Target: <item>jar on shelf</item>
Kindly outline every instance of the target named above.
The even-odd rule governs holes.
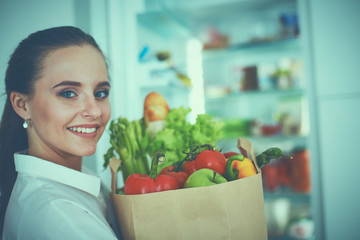
[[[292,155],[291,168],[290,177],[291,175],[291,181],[290,185],[293,191],[295,192],[302,193],[306,193],[310,192],[311,187],[310,172],[310,166],[308,154],[308,150],[306,149],[300,149],[295,151]]]

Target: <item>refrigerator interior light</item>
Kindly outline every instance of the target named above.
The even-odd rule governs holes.
[[[190,78],[192,82],[192,87],[190,95],[190,106],[192,110],[190,114],[190,123],[194,123],[198,114],[202,114],[205,113],[204,96],[203,82],[202,61],[202,45],[200,41],[194,38],[188,40],[186,47],[187,55],[187,71]]]

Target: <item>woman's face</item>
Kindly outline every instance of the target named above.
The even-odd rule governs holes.
[[[70,167],[74,164],[73,160],[81,160],[81,157],[91,155],[95,152],[97,143],[103,132],[110,118],[111,110],[108,96],[110,88],[105,60],[99,51],[88,44],[80,46],[72,46],[56,50],[47,55],[44,61],[44,67],[40,79],[36,80],[34,96],[28,102],[29,117],[32,123],[28,129],[29,147],[29,154]]]

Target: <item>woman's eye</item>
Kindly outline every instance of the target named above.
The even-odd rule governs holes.
[[[109,95],[109,91],[107,90],[102,90],[95,92],[94,96],[97,98],[101,98],[101,99],[105,98]]]
[[[61,92],[60,91],[59,95],[65,98],[72,98],[76,96],[76,93],[74,91],[68,90],[66,90]]]

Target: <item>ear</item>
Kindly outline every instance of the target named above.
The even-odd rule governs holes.
[[[27,106],[27,102],[28,98],[26,95],[16,92],[11,92],[10,95],[10,99],[12,106],[14,110],[18,115],[24,119],[25,119],[25,117],[29,118],[30,112],[29,114],[29,110]]]

